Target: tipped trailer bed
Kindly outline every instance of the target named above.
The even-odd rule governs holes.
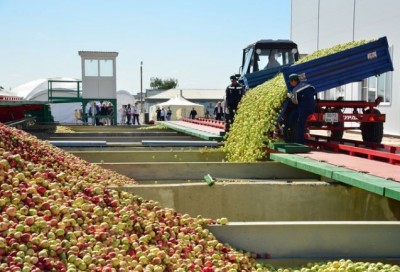
[[[382,74],[389,71],[393,71],[393,67],[388,47],[387,37],[383,37],[379,39],[350,49],[312,60],[302,63],[283,68],[282,71],[289,91],[292,89],[289,82],[289,75],[294,73],[299,75],[300,79],[314,86],[316,93],[328,90],[349,83],[360,81],[366,78]]]
[[[293,89],[289,81],[289,74],[297,74],[302,82],[306,82],[315,87],[315,94],[350,83],[356,82],[373,76],[377,76],[389,71],[393,71],[393,66],[386,36],[377,40],[336,53],[298,64],[282,68],[283,75],[289,92]],[[330,130],[332,138],[343,138],[343,131],[347,129],[361,129],[363,141],[380,143],[383,136],[383,124],[385,121],[385,115],[375,108],[382,102],[382,97],[378,97],[375,101],[371,102],[363,101],[344,101],[342,97],[335,101],[317,99],[314,113],[309,116],[307,122],[307,128],[317,130]],[[296,114],[292,110],[297,107],[288,98],[284,103],[278,122],[285,125],[284,136],[285,140],[289,142],[294,140],[294,136],[295,124],[286,124],[285,119],[290,121],[290,114]],[[359,126],[345,126],[344,122],[354,122],[359,123]]]

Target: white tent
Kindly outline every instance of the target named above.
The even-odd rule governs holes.
[[[187,100],[181,96],[179,95],[178,95],[174,97],[167,101],[150,107],[149,114],[149,119],[152,120],[157,120],[156,115],[156,111],[157,107],[159,107],[164,108],[166,112],[169,109],[167,108],[171,109],[172,113],[171,120],[179,120],[185,117],[189,117],[190,111],[194,108],[197,112],[197,117],[201,117],[204,116],[204,107],[203,105],[194,103]]]
[[[41,101],[48,102],[48,80],[72,81],[70,82],[61,82],[57,83],[57,88],[55,88],[56,92],[62,92],[63,96],[68,97],[72,97],[76,96],[76,83],[77,79],[73,78],[61,77],[63,78],[47,78],[35,80],[24,84],[17,87],[11,90],[13,94],[21,97],[25,100],[30,101]],[[75,122],[74,114],[74,110],[81,108],[81,103],[68,103],[50,104],[51,111],[55,121],[62,123],[71,123]]]

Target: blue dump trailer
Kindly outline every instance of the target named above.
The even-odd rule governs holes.
[[[294,73],[299,75],[301,81],[305,81],[314,86],[316,93],[325,91],[349,83],[360,81],[366,78],[379,75],[389,71],[393,71],[393,67],[388,47],[387,37],[383,37],[379,39],[350,49],[299,64],[283,67],[282,70],[289,92],[292,88],[289,83],[289,75]]]
[[[314,86],[315,90],[315,94],[346,84],[356,82],[374,76],[378,76],[389,71],[393,71],[393,67],[386,36],[377,40],[349,49],[323,57],[299,64],[283,67],[282,70],[287,87],[289,92],[293,89],[289,82],[289,75],[293,74],[297,74],[300,80]],[[385,120],[385,115],[380,113],[375,107],[379,105],[383,98],[379,97],[374,101],[345,101],[341,97],[336,100],[321,100],[317,98],[314,113],[309,116],[307,120],[307,129],[313,129],[328,130],[333,138],[342,138],[344,130],[349,129],[360,129],[364,142],[380,143],[383,136],[383,124]],[[296,114],[296,106],[288,99],[284,104],[278,122],[280,124],[284,124],[282,131],[285,142],[293,142],[295,138],[296,123],[294,114]],[[356,126],[346,125],[345,127],[344,122],[356,123]]]

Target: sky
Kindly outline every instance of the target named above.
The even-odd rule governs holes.
[[[8,90],[31,81],[44,78],[67,77],[81,79],[81,61],[78,51],[96,51],[119,52],[116,61],[117,90],[127,90],[133,94],[140,93],[140,63],[143,62],[142,71],[143,91],[150,88],[150,79],[158,77],[164,80],[172,78],[178,80],[178,89],[223,89],[230,83],[229,76],[238,72],[241,64],[243,48],[257,40],[266,39],[290,39],[290,0],[116,0],[0,0],[0,86]]]

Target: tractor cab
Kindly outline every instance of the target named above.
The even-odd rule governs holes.
[[[299,55],[297,47],[297,44],[289,40],[269,40],[261,40],[246,47],[243,51],[242,65],[240,69],[240,81],[248,88],[252,88],[264,82],[273,78],[276,74],[280,72],[282,68],[293,64],[299,59]]]

